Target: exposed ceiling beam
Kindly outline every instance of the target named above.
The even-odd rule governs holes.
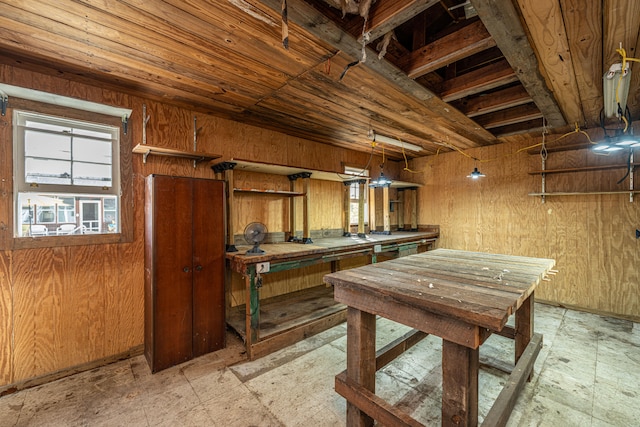
[[[556,127],[565,125],[566,121],[556,101],[539,71],[539,65],[535,53],[530,45],[518,14],[511,0],[470,0],[478,15],[504,55],[515,71],[523,85],[545,118],[549,126]]]
[[[577,82],[581,103],[581,105],[587,128],[600,126],[600,112],[603,107],[603,92],[602,77],[604,73],[602,57],[602,2],[598,1],[585,2],[581,0],[561,0],[562,11]],[[640,11],[636,11],[636,15],[640,17]],[[638,1],[633,5],[640,5]]]
[[[407,57],[401,59],[399,66],[404,69],[409,77],[414,79],[428,73],[453,63],[464,58],[480,52],[496,45],[495,41],[487,31],[481,21],[476,21],[453,33],[443,37],[413,52]]]
[[[582,112],[580,96],[569,46],[561,8],[558,0],[540,2],[540,0],[518,0],[521,12],[538,55],[542,59],[547,77],[563,114],[568,122],[584,125],[584,116]],[[552,33],[555,37],[548,37]]]
[[[402,24],[427,9],[438,3],[441,0],[403,0],[399,1],[379,1],[373,4],[370,10],[366,31],[370,33],[370,41],[373,41],[381,37],[391,30]],[[357,40],[361,42],[362,35]]]
[[[532,99],[523,86],[519,85],[466,100],[458,109],[469,117],[474,117],[517,106],[532,102]]]
[[[468,146],[487,145],[495,142],[495,137],[472,120],[450,106],[432,92],[406,76],[404,72],[384,59],[377,59],[377,53],[370,48],[366,48],[367,54],[367,61],[360,65],[368,68],[395,85],[401,90],[418,100],[434,114],[433,119],[450,133],[444,136],[452,137],[451,142],[465,140]],[[297,24],[309,33],[338,50],[353,58],[361,58],[362,47],[355,38],[341,29],[326,17],[302,0],[288,0],[288,12],[289,22]],[[281,9],[281,2],[277,0],[260,0],[260,2],[278,13]]]
[[[497,62],[443,82],[443,89],[440,95],[445,102],[449,102],[455,100],[501,86],[517,81],[519,81],[513,70],[506,60],[502,60]]]
[[[476,119],[478,123],[489,129],[511,125],[524,122],[535,119],[542,118],[542,114],[536,106],[532,102],[531,104],[523,105],[485,115]]]
[[[514,124],[494,129],[494,133],[500,138],[526,133],[529,134],[541,133],[544,129],[543,119],[535,119],[526,122]]]

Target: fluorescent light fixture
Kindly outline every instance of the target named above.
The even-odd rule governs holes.
[[[485,175],[479,171],[477,167],[474,167],[473,171],[468,175],[467,174],[467,178],[476,179],[480,178],[481,177],[485,177]]]
[[[640,138],[630,135],[626,134],[613,137],[607,137],[604,141],[593,146],[591,150],[598,152],[613,152],[622,150],[626,148],[636,148],[640,147]]]
[[[624,114],[626,107],[631,79],[631,71],[629,67],[629,63],[625,63],[625,70],[622,69],[622,63],[614,63],[603,77],[604,112],[605,116],[609,118],[615,117],[619,117]]]
[[[369,139],[374,142],[379,142],[384,143],[417,152],[422,151],[422,147],[409,143],[405,142],[392,138],[377,134],[374,130],[369,130],[368,135]]]

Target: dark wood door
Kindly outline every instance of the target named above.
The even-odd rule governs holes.
[[[195,179],[193,183],[193,208],[192,213],[193,235],[193,351],[194,357],[223,348],[225,343],[224,287],[225,273],[225,224],[223,215],[224,209],[224,182],[200,179]]]
[[[224,347],[225,328],[224,309],[224,183],[219,181],[152,175],[147,180],[145,212],[145,355],[152,371],[156,372],[198,356]]]

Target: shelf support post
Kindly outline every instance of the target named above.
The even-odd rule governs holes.
[[[410,188],[411,192],[411,231],[418,231],[417,214],[417,187]]]
[[[350,220],[351,200],[351,186],[358,181],[355,180],[352,180],[343,182],[344,187],[343,196],[343,237],[351,237],[350,228],[351,218]]]
[[[357,236],[362,238],[366,237],[365,231],[364,220],[364,211],[365,189],[365,185],[367,181],[364,179],[357,180],[359,188],[359,192],[358,219],[358,227]]]
[[[298,216],[297,202],[296,197],[290,197],[289,200],[290,209],[289,216],[289,224],[290,234],[287,240],[290,241],[294,241],[296,237],[296,223]],[[292,179],[289,175],[290,185],[290,190],[292,193],[296,191],[296,178]]]
[[[390,184],[388,184],[383,187],[383,230],[382,234],[387,235],[391,235],[390,224],[390,203],[389,192]]]
[[[212,166],[213,171],[218,175],[224,172],[224,179],[226,183],[226,194],[227,198],[226,221],[227,226],[226,231],[227,235],[226,240],[226,252],[236,252],[238,251],[235,245],[234,226],[235,228],[235,198],[233,186],[234,180],[233,175],[233,170],[237,163],[233,162],[221,162]]]
[[[310,236],[310,182],[311,172],[301,172],[287,176],[291,183],[291,191],[293,192],[295,188],[295,181],[299,178],[303,179],[304,192],[303,203],[303,236],[300,242],[304,244],[309,244],[313,242]],[[291,235],[288,240],[291,241],[298,241],[295,236],[295,229],[296,211],[295,202],[292,197],[290,204],[291,210]]]
[[[630,156],[629,161],[629,177],[630,195],[629,193],[630,198],[630,202],[632,203],[634,199],[634,154],[632,148],[629,155]]]
[[[404,231],[405,227],[404,221],[405,199],[405,193],[404,188],[398,188],[398,207],[397,211],[398,219],[398,231]]]
[[[369,187],[369,229],[370,233],[375,233],[376,229],[376,210],[375,191],[375,187]],[[364,223],[363,225],[363,236],[358,237],[364,237]],[[359,234],[361,229],[358,229]]]
[[[302,243],[307,244],[313,243],[313,242],[310,236],[310,209],[311,211],[310,202],[310,179],[311,173],[305,173],[305,176],[303,176],[304,194],[303,203],[303,239]]]

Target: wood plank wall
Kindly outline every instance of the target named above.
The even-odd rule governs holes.
[[[133,155],[134,209],[135,232],[133,244],[62,247],[0,252],[0,390],[8,385],[28,382],[38,377],[51,377],[54,373],[127,355],[140,350],[143,343],[143,265],[144,178],[151,173],[214,178],[214,173],[206,164],[194,168],[190,160],[149,156],[145,165],[141,155]],[[197,113],[198,150],[221,154],[223,160],[239,157],[249,160],[341,172],[344,164],[366,165],[370,154],[340,149],[328,150],[326,146],[281,134]],[[0,65],[0,82],[133,109],[130,124],[134,145],[141,142],[142,128],[142,107],[145,103],[150,117],[147,128],[147,144],[189,150],[193,148],[193,112],[108,90],[6,65]],[[314,181],[312,185],[312,228],[341,228],[342,184]],[[282,202],[258,196],[251,200],[243,196],[237,220],[239,234],[249,220],[264,220],[272,231],[284,231],[289,227]],[[280,179],[272,176],[260,176],[257,180],[271,184]],[[284,277],[285,286],[293,287],[297,277]],[[311,275],[309,281],[320,277],[317,273]],[[282,189],[288,189],[288,182],[284,182]],[[334,190],[335,200],[328,196]],[[2,117],[3,124],[11,118]],[[1,144],[12,144],[7,139]]]
[[[637,266],[640,260],[640,240],[635,238],[635,230],[640,227],[640,197],[630,204],[628,194],[547,197],[544,204],[540,198],[527,195],[541,190],[541,177],[528,175],[528,171],[541,170],[541,159],[538,154],[530,155],[525,152],[514,154],[517,150],[541,142],[537,139],[519,139],[503,144],[468,151],[469,155],[481,159],[478,167],[487,177],[474,181],[465,177],[474,167],[474,161],[454,152],[415,160],[412,165],[414,170],[421,171],[425,186],[418,190],[419,224],[440,224],[441,236],[437,246],[448,248],[550,258],[556,259],[559,272],[551,282],[543,282],[536,294],[538,300],[599,313],[640,320],[640,274]],[[624,169],[547,176],[547,191],[576,191],[628,189],[629,181],[615,185],[624,174]],[[626,162],[625,155],[617,159],[598,156],[586,150],[552,153],[548,155],[547,168]],[[636,184],[640,174],[635,172]]]

